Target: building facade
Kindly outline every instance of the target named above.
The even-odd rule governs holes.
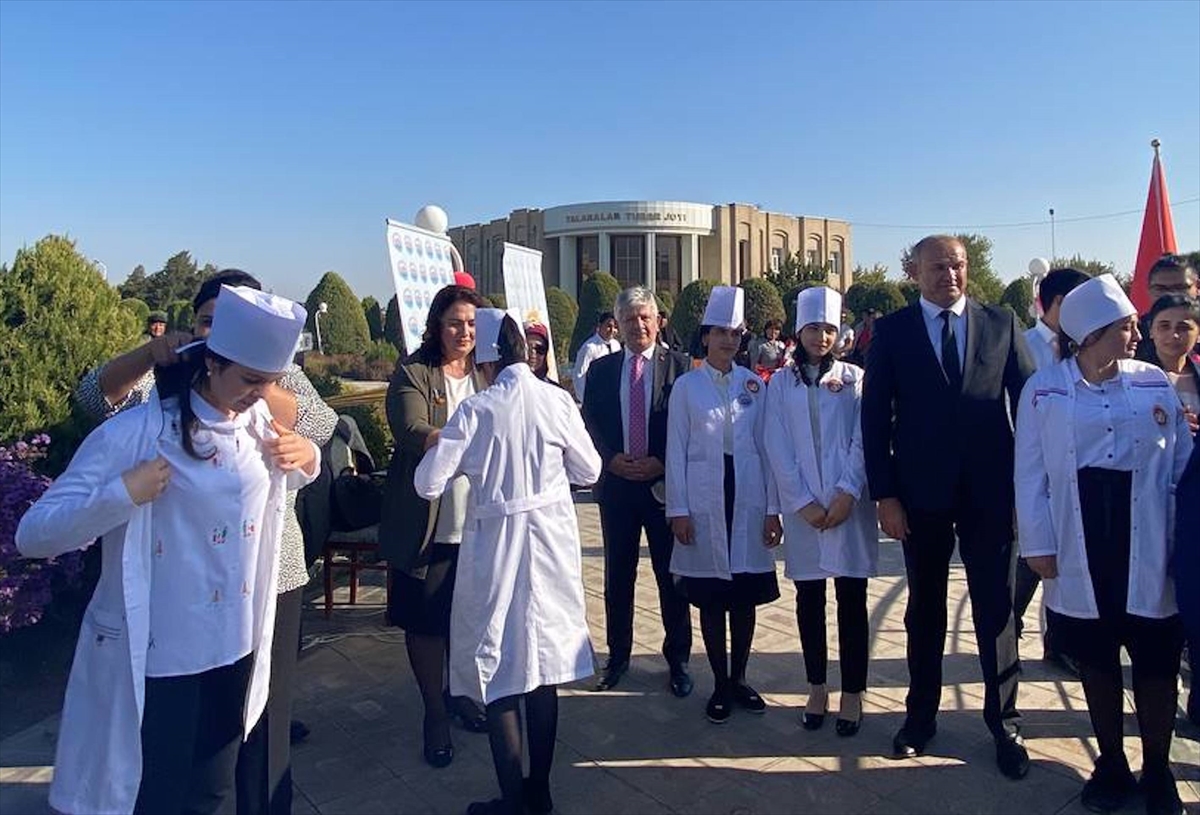
[[[597,270],[610,272],[623,286],[644,285],[655,291],[668,290],[674,295],[693,280],[704,278],[731,286],[779,267],[787,257],[801,251],[805,263],[829,265],[831,285],[845,292],[852,282],[851,224],[826,217],[798,216],[769,212],[748,204],[715,205],[672,201],[617,201],[565,205],[546,209],[517,209],[502,219],[450,228],[449,235],[483,294],[503,291],[502,260],[505,241],[542,250],[545,285],[559,287],[575,298],[585,278]]]

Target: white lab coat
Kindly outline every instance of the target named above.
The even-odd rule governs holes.
[[[764,522],[767,515],[779,513],[775,486],[763,453],[766,387],[758,376],[748,369],[735,365],[731,371],[728,400],[704,368],[689,371],[676,380],[670,395],[666,455],[666,518],[691,517],[695,541],[689,546],[675,541],[670,564],[671,573],[684,576],[732,579],[732,574],[774,572],[774,553],[764,545]],[[732,415],[735,498],[732,536],[727,532],[724,496],[724,430],[728,415]]]
[[[1089,571],[1078,490],[1074,419],[1076,387],[1070,362],[1065,361],[1036,373],[1024,386],[1017,415],[1015,475],[1016,506],[1020,549],[1022,557],[1057,555],[1058,578],[1043,582],[1047,607],[1075,618],[1095,619],[1099,616]],[[1174,489],[1194,445],[1179,400],[1164,372],[1151,364],[1135,360],[1123,360],[1119,362],[1120,382],[1139,420],[1131,494],[1131,549],[1127,609],[1128,614],[1161,619],[1177,613],[1174,585],[1167,572],[1173,550]]]
[[[601,475],[601,460],[569,395],[553,384],[538,381],[525,363],[506,366],[492,386],[462,402],[443,429],[436,445],[426,452],[414,475],[415,490],[426,499],[436,498],[456,475],[467,475],[471,484],[453,597],[450,638],[450,692],[484,703],[593,675],[594,665],[582,586],[581,545],[570,483],[591,484]]]
[[[83,442],[68,468],[23,516],[15,539],[19,550],[27,557],[47,558],[85,547],[103,535],[101,576],[84,616],[65,695],[49,802],[58,812],[86,815],[123,815],[133,811],[141,780],[142,760],[140,732],[144,703],[145,669],[150,627],[150,596],[153,502],[135,507],[120,475],[141,462],[154,457],[156,441],[164,427],[164,410],[155,391],[149,402],[116,415],[94,430]],[[264,709],[268,691],[279,559],[286,491],[312,481],[312,477],[273,469],[255,578],[254,662],[244,714],[244,731],[247,736]],[[251,408],[259,437],[273,437],[265,404],[261,401]]]
[[[794,369],[781,370],[772,377],[768,390],[766,439],[768,457],[779,492],[784,531],[785,575],[791,580],[816,580],[831,577],[863,578],[876,576],[879,546],[875,504],[864,495],[866,479],[860,418],[863,375],[862,368],[837,360],[818,382],[821,443],[821,461],[817,461],[810,417],[808,388],[796,378]],[[848,519],[838,526],[824,531],[816,530],[797,514],[801,508],[815,501],[827,509],[839,489],[857,499]]]
[[[620,343],[615,339],[605,341],[599,335],[594,333],[580,347],[577,353],[573,374],[575,398],[578,402],[582,403],[585,393],[587,372],[594,361],[599,358],[621,350]]]

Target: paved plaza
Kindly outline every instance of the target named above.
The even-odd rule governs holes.
[[[903,619],[906,590],[899,544],[884,543],[880,577],[870,582],[871,661],[863,727],[857,738],[837,738],[830,716],[823,730],[813,733],[799,727],[804,685],[792,586],[780,576],[782,598],[761,610],[748,679],[770,704],[764,717],[737,711],[727,725],[712,725],[703,716],[712,681],[697,630],[691,667],[697,688],[689,699],[677,700],[668,691],[654,583],[648,557],[643,557],[638,586],[634,661],[630,672],[614,692],[591,693],[587,682],[562,689],[553,793],[558,813],[879,813],[1081,813],[1079,793],[1095,752],[1080,683],[1043,664],[1035,600],[1022,645],[1027,661],[1019,700],[1033,766],[1025,781],[1008,781],[996,770],[992,742],[982,722],[982,696],[964,570],[956,564],[951,576],[950,621],[940,728],[926,758],[898,762],[887,759],[892,736],[902,722],[906,678]],[[371,573],[355,607],[338,607],[328,622],[320,609],[320,579],[313,581],[305,619],[306,647],[300,659],[296,714],[313,732],[294,752],[297,815],[374,815],[378,813],[462,813],[469,802],[497,795],[486,736],[454,729],[456,758],[448,769],[434,770],[421,760],[421,703],[404,654],[402,632],[382,626],[382,579]],[[56,716],[0,743],[0,813],[45,813]],[[579,504],[589,616],[599,665],[603,665],[603,564],[596,507]],[[1176,737],[1173,757],[1181,795],[1189,811],[1200,812],[1200,743]],[[1141,767],[1138,740],[1130,736],[1125,745],[1135,772]],[[837,687],[836,638],[831,636],[831,690]],[[1127,706],[1127,732],[1137,733],[1131,702]],[[1142,812],[1138,801],[1127,812]]]

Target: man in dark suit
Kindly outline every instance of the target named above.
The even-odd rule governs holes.
[[[963,244],[952,236],[929,236],[915,245],[909,273],[921,290],[921,301],[877,321],[869,351],[862,410],[863,441],[869,487],[884,533],[903,542],[909,594],[905,618],[910,679],[905,723],[893,741],[895,757],[919,756],[934,735],[941,694],[949,563],[957,540],[966,572],[985,691],[984,719],[995,739],[998,766],[1007,777],[1022,778],[1029,768],[1028,755],[1020,738],[1016,698],[1020,668],[1013,616],[1014,420],[1019,393],[1035,367],[1013,313],[967,300],[968,258]]]
[[[669,395],[675,379],[690,368],[688,358],[657,343],[659,325],[656,298],[647,288],[635,287],[620,292],[615,309],[625,343],[624,351],[596,359],[588,370],[583,407],[584,420],[606,467],[594,490],[599,506],[604,547],[606,627],[609,660],[595,690],[606,690],[615,687],[629,667],[633,636],[634,590],[643,529],[647,538],[658,589],[665,637],[662,651],[670,669],[670,689],[677,697],[686,697],[694,687],[687,669],[692,637],[690,611],[685,599],[676,591],[669,568],[673,539],[665,517],[663,485]]]

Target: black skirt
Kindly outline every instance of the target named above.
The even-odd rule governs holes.
[[[391,569],[392,588],[388,600],[388,623],[413,634],[433,636],[449,636],[451,605],[455,582],[459,548],[459,544],[431,543],[429,553],[429,559],[424,580],[397,569]]]
[[[1121,646],[1125,646],[1133,660],[1152,675],[1173,676],[1178,670],[1183,637],[1181,620],[1178,614],[1162,619],[1137,616],[1127,612],[1131,546],[1131,506],[1132,472],[1088,467],[1078,470],[1077,479],[1088,567],[1099,616],[1095,619],[1078,618],[1048,610],[1047,615],[1053,622],[1056,643],[1062,652],[1085,665],[1101,665],[1118,657]]]
[[[761,573],[734,573],[731,580],[708,577],[680,577],[677,583],[679,589],[692,605],[702,609],[709,608],[729,609],[733,607],[769,604],[780,597],[775,570]],[[736,493],[734,459],[727,454],[724,458],[724,504],[727,535],[727,546],[731,549],[734,508]]]

